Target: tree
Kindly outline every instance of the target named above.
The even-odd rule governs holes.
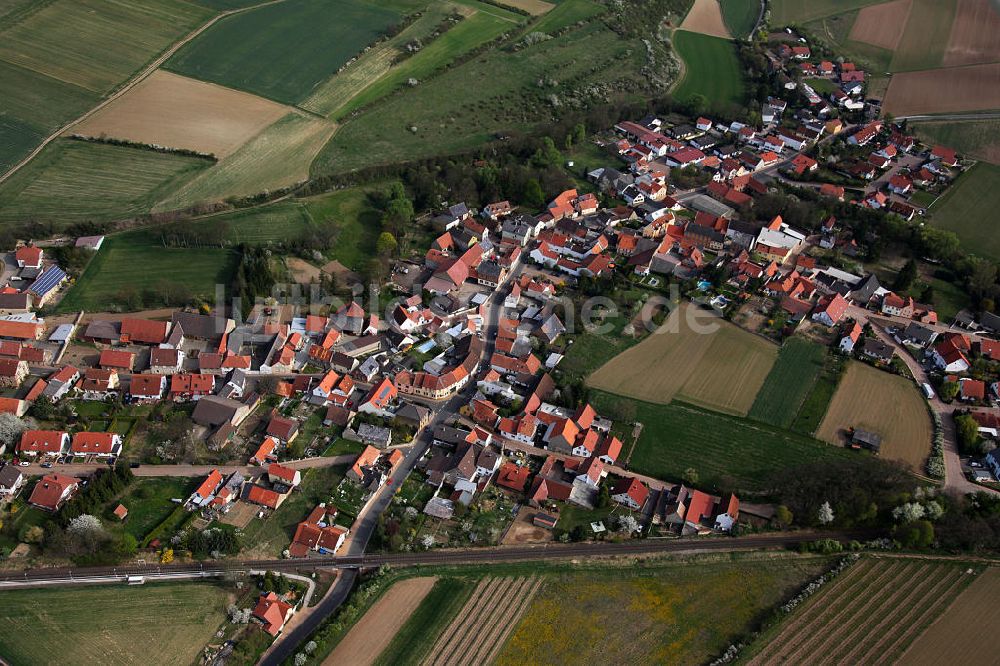
[[[9,413],[0,414],[0,448],[12,449],[19,440],[23,432],[27,429],[28,425],[25,421]]]
[[[40,544],[44,538],[45,534],[44,528],[37,525],[27,527],[20,539],[25,543],[34,544]]]
[[[395,237],[389,232],[382,232],[379,236],[376,243],[376,251],[379,256],[388,258],[394,254],[398,248],[398,243]]]
[[[790,509],[784,505],[780,505],[776,508],[774,518],[777,523],[783,526],[788,526],[792,524],[793,520],[793,515]]]
[[[43,421],[52,419],[55,413],[55,408],[50,398],[44,394],[38,396],[38,397],[32,406],[30,411],[31,415]]]
[[[893,518],[900,522],[907,523],[923,518],[925,514],[925,509],[923,505],[917,502],[908,502],[893,509]]]
[[[695,468],[687,468],[684,473],[682,478],[686,484],[691,485],[697,485],[699,478],[699,474]]]
[[[545,198],[541,187],[537,179],[532,179],[526,182],[523,194],[523,203],[528,206],[534,208],[539,208],[545,204]]]
[[[904,524],[899,526],[893,530],[893,534],[905,548],[927,548],[934,542],[934,526],[927,520],[918,520],[913,522]]]
[[[939,397],[946,402],[951,402],[957,397],[959,389],[959,384],[956,382],[944,381],[939,389]]]
[[[909,289],[918,276],[918,271],[916,262],[911,257],[904,265],[897,275],[893,285],[894,291],[905,291]]]
[[[966,453],[980,453],[980,442],[979,425],[973,417],[967,414],[954,417],[958,438],[959,448]]]
[[[834,519],[834,513],[828,501],[826,501],[820,506],[817,517],[819,522],[824,525],[831,523]]]

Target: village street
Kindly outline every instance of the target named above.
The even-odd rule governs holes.
[[[964,472],[959,454],[957,434],[952,415],[955,406],[944,403],[936,394],[927,401],[931,409],[938,414],[941,422],[944,442],[945,480],[945,489],[950,492],[965,494],[982,491],[998,492],[969,481]],[[892,338],[880,325],[872,321],[872,328],[879,339],[892,347],[907,366],[918,384],[931,383],[926,371],[912,355]],[[863,325],[874,319],[882,320],[886,319],[904,325],[913,321],[904,318],[875,315],[867,310],[852,305],[846,313]],[[940,326],[929,326],[937,330],[955,330]]]

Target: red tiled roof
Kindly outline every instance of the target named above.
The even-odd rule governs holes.
[[[285,623],[288,613],[293,607],[293,606],[280,600],[274,592],[271,592],[266,595],[262,595],[259,599],[253,612],[253,616],[261,620],[265,631],[273,636],[277,636],[281,631]]]
[[[251,485],[248,490],[246,495],[246,499],[251,502],[270,508],[277,508],[281,497],[277,492],[257,485]]]
[[[276,463],[271,463],[267,469],[268,476],[275,476],[290,484],[294,482],[296,474],[296,470],[292,468]]]
[[[511,462],[507,462],[502,465],[498,473],[496,480],[497,485],[520,492],[524,491],[527,480],[530,475],[530,470],[526,467],[520,467]]]
[[[59,505],[64,493],[70,488],[79,483],[79,479],[57,473],[52,473],[42,477],[35,486],[29,499],[29,503],[38,506],[54,511]]]
[[[101,432],[78,432],[73,436],[70,449],[72,453],[79,454],[111,454],[114,449],[114,445],[115,433]]]
[[[61,450],[63,438],[66,433],[62,431],[28,430],[22,433],[20,441],[17,448],[18,451],[23,451],[43,453],[57,453]]]
[[[122,339],[127,339],[132,342],[136,342],[146,344],[160,344],[166,340],[169,327],[169,322],[143,319],[122,319],[120,331]]]
[[[133,366],[135,355],[131,352],[116,350],[105,350],[101,352],[99,359],[99,365],[103,367],[110,367],[131,370]]]

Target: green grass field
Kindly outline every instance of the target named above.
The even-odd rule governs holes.
[[[119,301],[123,290],[132,289],[141,293],[145,290],[157,291],[165,285],[182,286],[192,293],[212,300],[217,284],[229,285],[239,257],[235,251],[221,248],[169,248],[163,246],[154,228],[146,228],[117,234],[107,237],[101,251],[97,253],[57,307],[59,312],[72,312],[80,310],[105,311],[113,304]]]
[[[803,401],[791,425],[791,430],[811,437],[818,429],[824,418],[842,377],[845,366],[845,358],[832,354],[828,354],[819,375]]]
[[[340,118],[385,96],[406,84],[410,78],[422,81],[474,48],[510,30],[510,22],[488,13],[480,11],[462,21],[416,53],[399,64],[336,110],[336,117]]]
[[[922,140],[931,144],[941,144],[955,149],[962,155],[966,155],[987,161],[993,164],[1000,164],[1000,119],[987,120],[910,123],[909,129]]]
[[[737,39],[742,39],[748,36],[753,29],[760,13],[760,0],[721,0],[721,9],[724,21],[730,33]]]
[[[232,595],[219,585],[208,582],[191,583],[151,583],[141,587],[113,586],[74,587],[4,591],[0,596],[0,654],[12,664],[26,665],[62,663],[69,664],[132,664],[151,663],[151,649],[155,649],[155,663],[183,666],[196,662],[203,648],[226,619],[225,608]]]
[[[95,93],[4,61],[0,60],[0,88],[4,93],[0,98],[0,171],[5,170],[25,156],[41,142],[44,137],[95,104],[98,98]]]
[[[639,41],[624,41],[600,22],[593,22],[581,28],[518,51],[493,49],[384,101],[369,111],[344,124],[313,162],[313,175],[344,172],[360,167],[420,158],[471,149],[495,137],[497,132],[529,128],[549,116],[552,96],[568,95],[585,86],[599,84],[610,90],[635,90],[637,95],[647,85],[638,73],[645,59]],[[538,81],[547,77],[554,79],[552,85],[539,89]]]
[[[333,123],[300,113],[289,113],[219,162],[204,170],[178,190],[172,193],[155,207],[156,211],[181,209],[201,202],[220,201],[230,197],[246,196],[293,185],[308,178],[309,166],[316,154],[337,128]]]
[[[957,233],[967,251],[993,259],[1000,259],[1000,227],[995,213],[1000,207],[1000,166],[980,162],[963,174],[958,179],[930,210],[932,223],[936,226]]]
[[[0,44],[0,59],[99,94],[108,92],[181,37],[208,19],[213,14],[210,10],[182,0],[132,0],[128,2],[117,2],[113,0],[58,0],[51,3],[38,3],[37,9],[4,32]]]
[[[394,68],[404,65],[395,61],[405,52],[406,45],[416,40],[425,46],[435,39],[434,34],[446,19],[460,8],[449,2],[439,2],[431,5],[414,21],[398,34],[376,45],[361,55],[351,64],[316,87],[310,96],[300,103],[301,107],[327,117],[339,117],[339,110],[365,89],[378,81]]]
[[[882,3],[886,0],[773,0],[769,3],[771,14],[771,26],[778,27],[795,24],[799,24],[870,5]]]
[[[563,0],[527,28],[526,32],[538,32],[551,33],[580,21],[584,21],[604,13],[607,8],[591,0]]]
[[[752,419],[762,421],[778,427],[787,428],[791,425],[806,397],[815,383],[821,371],[826,350],[819,344],[797,337],[792,337],[781,348],[776,362],[764,383],[748,415]]]
[[[677,402],[669,405],[657,405],[633,400],[636,407],[636,419],[644,425],[640,439],[629,461],[630,469],[661,479],[679,481],[690,467],[698,472],[700,485],[707,488],[749,491],[761,490],[768,476],[779,469],[796,464],[834,459],[852,455],[847,451],[799,434],[740,418],[711,412]],[[597,410],[608,409],[614,413],[616,402],[629,399],[593,390],[590,400]]]
[[[199,219],[191,224],[217,224],[224,223],[229,227],[227,237],[234,244],[245,243],[255,245],[263,245],[291,240],[300,236],[312,227],[312,221],[302,204],[292,201],[283,201],[268,205],[246,209]]]
[[[412,613],[404,625],[395,635],[390,643],[374,662],[378,666],[399,666],[410,665],[417,666],[432,647],[435,641],[451,620],[460,610],[470,595],[474,587],[473,581],[465,578],[445,577],[437,580],[431,590]]]
[[[0,221],[21,221],[30,219],[60,223],[69,223],[86,220],[105,220],[124,219],[148,212],[155,201],[212,163],[206,159],[155,152],[139,149],[64,139],[51,143],[33,160],[0,186]]]
[[[259,94],[265,97],[289,103],[298,102],[402,17],[398,12],[364,0],[341,0],[334,6],[324,0],[287,0],[282,2],[246,12],[222,20],[183,48],[168,61],[167,68],[178,73]]]
[[[786,556],[767,560],[696,562],[692,561],[600,569],[596,568],[548,576],[495,662],[499,666],[527,664],[550,665],[572,663],[610,664],[615,663],[678,664],[710,663],[732,643],[758,628],[769,612],[830,566],[827,558],[790,558]]]
[[[109,504],[107,520],[111,523],[117,523],[118,519],[109,514],[120,502],[130,511],[123,524],[123,530],[135,537],[140,544],[146,535],[170,515],[178,505],[170,501],[175,498],[188,498],[200,480],[178,477],[162,477],[160,478],[139,478],[120,499]]]
[[[330,258],[338,261],[351,270],[359,271],[365,268],[368,261],[374,256],[375,244],[381,229],[380,222],[380,214],[368,201],[368,188],[352,188],[305,199],[306,209],[313,221],[318,224],[332,220],[337,228],[337,238],[332,249],[327,253]]]
[[[686,31],[676,30],[673,37],[673,44],[685,67],[683,77],[673,90],[672,97],[681,102],[687,101],[696,95],[704,96],[711,108],[725,110],[743,105],[745,92],[741,71],[741,67],[734,47],[731,41],[707,35]]]

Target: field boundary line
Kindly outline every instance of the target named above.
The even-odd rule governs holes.
[[[0,175],[0,185],[4,182],[37,156],[47,146],[74,126],[82,122],[122,96],[148,77],[181,48],[221,20],[230,16],[286,1],[287,0],[267,0],[259,4],[228,10],[215,16],[180,40],[176,42],[117,90],[94,107],[60,127],[43,140],[39,145],[20,161],[12,166],[4,173]]]

